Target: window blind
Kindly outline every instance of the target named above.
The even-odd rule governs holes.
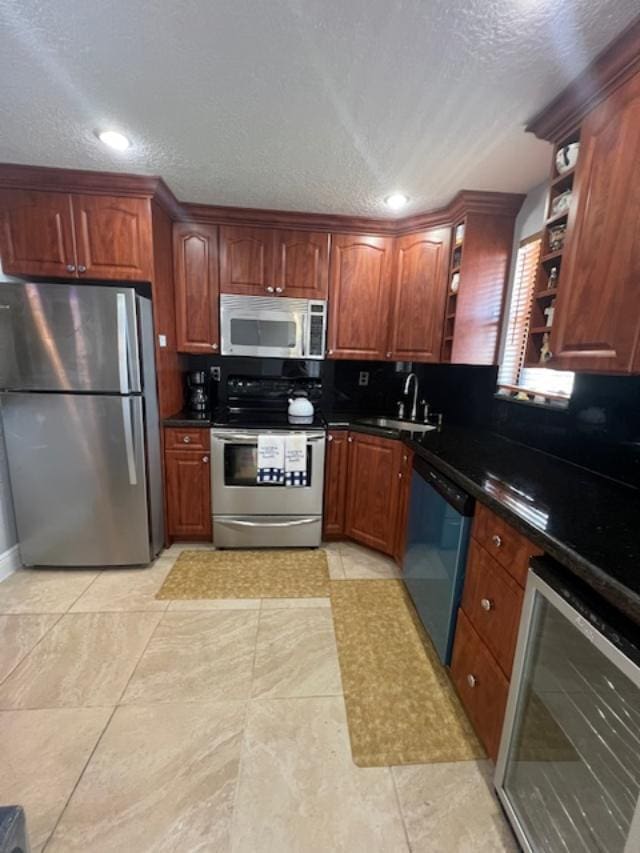
[[[522,242],[519,246],[509,309],[507,331],[498,379],[499,386],[516,386],[533,393],[546,394],[568,398],[572,392],[574,380],[573,372],[555,370],[543,367],[537,368],[525,368],[526,346],[530,322],[532,302],[541,250],[542,240],[538,234]]]

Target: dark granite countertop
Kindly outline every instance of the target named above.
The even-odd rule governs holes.
[[[205,427],[207,428],[211,426],[211,413],[197,414],[188,410],[182,410],[182,411],[162,420],[163,426],[168,427]]]
[[[356,423],[357,415],[339,414],[326,417],[330,429],[350,427],[358,431],[404,439],[407,445],[474,497],[488,506],[584,581],[604,598],[636,622],[640,624],[640,491],[490,432],[444,424],[443,428],[418,435],[382,430]]]

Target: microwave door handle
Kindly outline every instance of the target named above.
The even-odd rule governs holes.
[[[306,314],[303,313],[301,317],[302,334],[301,338],[301,342],[302,350],[301,354],[303,358],[306,356]]]

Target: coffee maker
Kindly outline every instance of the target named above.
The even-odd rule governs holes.
[[[192,413],[205,416],[208,411],[207,376],[206,371],[200,370],[192,371],[187,374],[187,383],[189,390],[188,408]]]

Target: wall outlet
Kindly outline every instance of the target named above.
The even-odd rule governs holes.
[[[358,386],[368,386],[369,382],[369,377],[370,375],[368,371],[359,371]]]
[[[158,346],[161,348],[166,348],[167,346],[167,339],[166,335],[162,334],[158,334]]]
[[[211,377],[213,381],[219,382],[221,378],[221,368],[218,366],[214,366],[210,368]]]

